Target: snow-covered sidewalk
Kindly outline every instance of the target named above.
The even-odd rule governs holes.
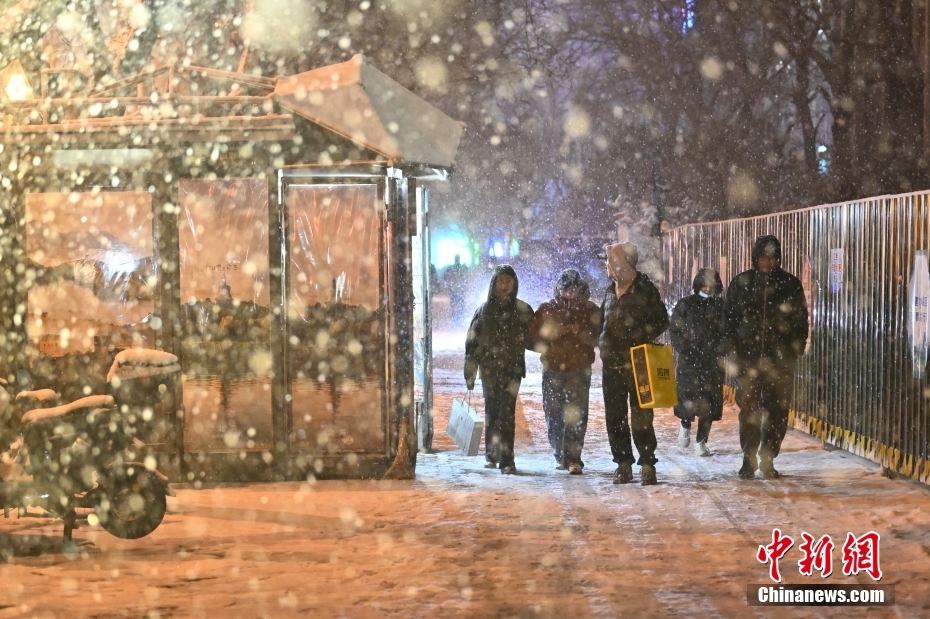
[[[450,353],[436,359],[437,453],[419,455],[416,480],[408,482],[336,482],[264,484],[179,491],[162,526],[151,537],[123,542],[97,529],[77,529],[78,553],[58,552],[61,524],[33,518],[0,520],[0,545],[16,555],[0,566],[0,617],[447,617],[930,617],[930,490],[913,482],[883,478],[875,465],[840,451],[824,451],[820,442],[791,430],[776,464],[786,477],[776,481],[740,481],[736,474],[740,462],[735,408],[729,406],[711,434],[712,457],[701,458],[677,445],[677,421],[668,410],[656,412],[659,486],[613,485],[599,380],[595,377],[583,477],[555,470],[545,437],[537,365],[523,383],[518,411],[517,476],[505,476],[452,449],[442,430],[451,399],[463,392],[459,359]],[[841,548],[847,533],[879,532],[882,584],[896,586],[896,606],[879,608],[823,607],[747,607],[747,584],[768,584],[768,567],[755,559],[758,546],[770,543],[775,526],[796,541],[780,563],[785,583],[824,584],[875,584],[867,574],[843,577]],[[802,532],[834,539],[834,573],[827,578],[801,576],[797,566]]]

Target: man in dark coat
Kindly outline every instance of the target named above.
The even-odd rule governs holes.
[[[653,410],[639,407],[633,374],[630,349],[641,344],[653,343],[669,326],[668,314],[657,289],[645,274],[637,271],[638,253],[636,246],[630,243],[619,243],[607,247],[607,269],[612,282],[605,290],[601,310],[600,354],[603,364],[603,391],[607,432],[614,461],[618,464],[613,483],[622,484],[631,482],[633,458],[631,438],[638,451],[642,485],[656,484],[655,453],[657,444],[653,423]]]
[[[676,376],[679,403],[674,409],[674,414],[682,420],[678,443],[684,448],[690,445],[690,429],[695,417],[699,418],[698,428],[695,440],[695,453],[701,456],[710,456],[707,443],[713,421],[722,419],[723,397],[723,385],[725,377],[725,351],[722,346],[722,322],[724,302],[720,295],[723,289],[720,277],[715,269],[705,268],[698,272],[693,282],[694,293],[680,300],[672,313],[669,330],[670,341],[675,354]]]
[[[737,402],[739,406],[740,442],[744,457],[739,474],[742,479],[752,479],[757,469],[768,479],[780,477],[772,462],[778,454],[787,429],[788,414],[797,360],[805,349],[808,332],[808,314],[803,290],[799,279],[781,268],[781,244],[775,236],[758,236],[752,250],[752,268],[736,276],[728,288],[724,314],[724,330],[728,352],[734,356],[737,367]]]
[[[483,387],[486,424],[486,465],[492,468],[499,464],[502,474],[516,473],[514,454],[516,400],[522,378],[526,376],[525,363],[525,350],[532,347],[528,329],[533,316],[532,307],[517,298],[519,280],[511,265],[500,265],[493,272],[486,301],[475,313],[468,331],[465,348],[464,378],[468,389],[472,391],[479,368]]]
[[[600,309],[589,300],[589,287],[576,270],[568,269],[561,273],[555,287],[553,299],[544,303],[538,308],[530,325],[530,335],[543,366],[542,386],[544,411],[550,444],[559,469],[567,469],[570,474],[581,474],[583,466],[581,456],[588,417],[591,366],[595,358],[595,348],[600,330]]]

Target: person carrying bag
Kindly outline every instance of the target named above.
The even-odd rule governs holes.
[[[485,424],[471,404],[472,391],[468,391],[464,397],[453,399],[449,420],[446,431],[459,448],[468,456],[476,456],[479,450],[481,437]]]
[[[526,375],[525,350],[533,347],[527,330],[535,312],[528,304],[517,298],[519,282],[515,270],[509,265],[499,265],[493,272],[486,301],[476,311],[469,327],[465,348],[464,378],[468,389],[473,390],[479,369],[484,397],[486,422],[485,435],[487,467],[492,468],[500,467],[502,474],[516,474],[514,455],[516,401],[522,379]]]
[[[653,342],[669,327],[668,313],[656,287],[645,274],[636,270],[639,250],[631,243],[617,243],[606,248],[607,272],[612,281],[605,289],[601,310],[601,330],[598,344],[603,365],[603,392],[607,433],[614,462],[618,465],[614,477],[614,484],[625,484],[633,481],[632,465],[636,461],[641,467],[641,485],[653,485],[657,483],[655,464],[657,442],[653,424],[653,410],[639,406],[631,359],[631,348]],[[634,442],[639,453],[638,463],[634,458],[632,447]]]

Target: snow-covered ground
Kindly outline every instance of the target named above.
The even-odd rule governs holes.
[[[286,483],[180,490],[162,526],[151,537],[123,542],[97,529],[77,529],[78,552],[60,552],[60,524],[37,518],[0,519],[0,545],[15,554],[0,566],[0,619],[15,617],[518,617],[929,617],[930,605],[930,489],[917,483],[881,477],[877,465],[840,451],[825,451],[819,441],[791,429],[776,464],[786,477],[776,481],[740,481],[735,474],[740,464],[735,407],[728,407],[711,434],[712,457],[700,458],[677,446],[677,422],[669,410],[656,411],[659,486],[613,485],[599,377],[595,376],[583,477],[556,470],[544,435],[538,357],[528,354],[530,373],[522,386],[518,410],[516,477],[483,468],[483,458],[461,456],[443,431],[451,399],[464,393],[461,376],[461,332],[436,333],[436,453],[419,455],[415,481]],[[747,584],[768,584],[768,567],[755,559],[758,546],[769,543],[775,526],[796,541],[780,564],[785,583],[823,584],[874,583],[868,575],[842,577],[842,545],[847,533],[879,532],[882,585],[895,585],[895,607],[749,607],[746,600]],[[832,537],[834,573],[826,578],[799,575],[801,532]]]

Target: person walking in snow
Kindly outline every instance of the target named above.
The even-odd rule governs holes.
[[[803,290],[799,279],[781,268],[782,251],[780,241],[773,235],[757,237],[751,252],[752,268],[736,276],[729,285],[724,310],[724,335],[728,353],[732,354],[737,367],[736,399],[740,409],[739,418],[740,442],[744,456],[739,478],[752,479],[757,468],[766,479],[780,477],[772,462],[778,454],[787,429],[789,405],[793,392],[793,383],[797,361],[805,349],[808,333],[808,312]]]
[[[690,430],[695,417],[699,419],[695,442],[695,454],[702,456],[711,455],[707,445],[712,423],[722,418],[723,398],[723,384],[725,376],[725,352],[722,346],[723,332],[722,325],[724,301],[720,296],[723,290],[721,278],[715,269],[706,268],[699,271],[693,281],[693,294],[683,298],[676,304],[670,320],[669,335],[675,356],[676,378],[679,404],[674,408],[674,413],[681,421],[679,443],[684,449],[690,445]]]
[[[603,392],[607,432],[614,461],[618,466],[614,476],[614,484],[624,484],[633,481],[632,466],[634,460],[632,448],[634,442],[638,451],[642,485],[657,484],[655,464],[656,437],[653,425],[653,411],[639,406],[633,374],[630,349],[636,346],[653,342],[668,328],[669,322],[667,311],[655,286],[645,274],[636,270],[639,250],[631,243],[618,243],[608,246],[606,253],[608,275],[612,281],[604,291],[604,297],[601,307],[601,331],[598,344],[603,365]]]
[[[464,315],[466,300],[466,296],[468,285],[468,270],[466,266],[462,264],[460,254],[454,255],[454,263],[446,269],[445,278],[445,282],[448,289],[450,300],[450,313],[455,326],[460,326]]]
[[[476,311],[469,327],[465,347],[464,376],[468,390],[474,389],[476,376],[480,370],[485,407],[486,427],[485,441],[487,466],[491,468],[499,466],[503,475],[516,473],[514,454],[516,400],[522,378],[526,376],[525,363],[525,350],[532,347],[528,329],[533,317],[533,309],[525,302],[517,298],[519,282],[515,271],[509,264],[496,267],[491,277],[487,299]]]
[[[559,469],[567,469],[570,474],[581,475],[583,467],[581,456],[588,418],[591,372],[600,324],[600,309],[590,299],[589,286],[575,269],[567,269],[561,273],[555,286],[553,298],[538,307],[529,328],[530,334],[535,350],[541,354],[543,406],[547,427],[548,440]]]

